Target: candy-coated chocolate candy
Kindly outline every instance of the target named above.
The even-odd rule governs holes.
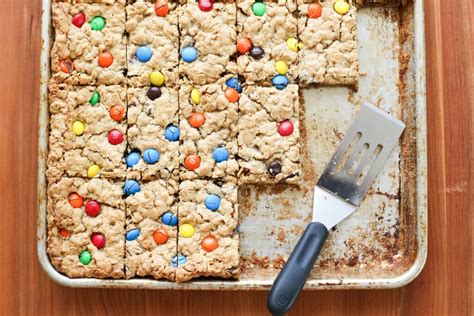
[[[221,198],[218,196],[214,194],[210,194],[206,196],[205,203],[206,208],[207,208],[212,211],[216,211],[219,209],[221,202]]]
[[[147,96],[150,100],[154,101],[156,99],[161,97],[162,93],[159,87],[152,87],[148,90],[147,95]]]
[[[250,39],[246,38],[239,38],[237,42],[237,50],[240,54],[244,54],[250,51],[253,46],[252,42]]]
[[[61,228],[59,232],[60,236],[63,238],[68,238],[70,236],[70,232],[67,230],[63,228]]]
[[[106,243],[106,239],[104,235],[100,233],[93,233],[91,236],[91,241],[94,246],[99,249],[100,249],[104,248]]]
[[[154,7],[156,15],[159,16],[163,17],[167,15],[169,11],[169,7],[168,4],[166,0],[159,0],[155,3]]]
[[[165,130],[165,138],[169,141],[178,141],[180,137],[180,131],[178,127],[172,124],[171,124],[167,126]]]
[[[137,49],[136,54],[137,59],[141,62],[147,62],[152,58],[153,52],[149,47],[146,46],[142,46]]]
[[[198,53],[196,49],[194,47],[188,46],[189,47],[185,47],[181,52],[181,56],[183,60],[184,61],[190,63],[196,60],[198,55]]]
[[[227,86],[236,90],[237,90],[238,93],[242,93],[242,87],[238,80],[238,78],[233,77],[226,80],[226,84]]]
[[[149,148],[145,150],[143,154],[144,161],[149,164],[154,164],[158,162],[160,158],[160,154],[159,151],[153,148]]]
[[[132,229],[126,232],[126,236],[125,236],[127,241],[133,241],[137,239],[140,235],[140,229],[138,228],[134,228],[136,229]]]
[[[197,112],[199,113],[192,113],[190,117],[188,118],[188,122],[192,127],[197,128],[198,128],[204,124],[206,119],[204,115],[205,114]]]
[[[85,250],[80,253],[79,258],[80,262],[84,265],[88,265],[92,260],[92,254],[87,250]]]
[[[216,148],[213,152],[213,156],[214,160],[218,163],[220,162],[227,161],[229,157],[229,151],[224,147],[218,147],[220,148]]]
[[[68,197],[69,204],[74,208],[79,208],[83,206],[84,199],[77,193],[70,193]]]
[[[252,47],[249,54],[255,59],[259,59],[263,57],[265,53],[264,54],[264,50],[261,47],[255,46],[253,47]]]
[[[309,18],[319,18],[322,14],[322,8],[321,4],[317,3],[310,3],[308,7],[308,12],[307,14]]]
[[[100,31],[106,26],[106,22],[104,18],[99,16],[95,16],[90,23],[92,30],[99,31]]]
[[[154,232],[153,237],[154,241],[158,244],[165,244],[167,241],[169,236],[168,235],[167,231],[164,229],[159,229]]]
[[[266,10],[266,5],[262,2],[255,2],[252,7],[252,10],[255,16],[263,16],[265,14]]]
[[[89,167],[87,171],[87,174],[89,178],[93,178],[97,176],[98,176],[99,172],[100,174],[101,169],[98,165],[94,164]]]
[[[348,13],[350,9],[350,6],[348,2],[341,0],[339,0],[334,3],[334,10],[339,14],[344,15]]]
[[[72,24],[79,28],[80,28],[84,25],[86,21],[86,17],[85,16],[82,12],[75,15],[72,20]]]
[[[133,151],[127,155],[126,160],[127,167],[131,168],[132,167],[139,163],[141,157],[138,151]]]
[[[281,173],[282,167],[281,163],[279,161],[275,160],[276,161],[272,161],[267,167],[267,171],[268,171],[270,175],[275,176]]]
[[[281,136],[289,136],[293,133],[294,129],[294,126],[292,122],[288,120],[281,121],[278,127],[278,131]]]
[[[213,8],[213,0],[199,0],[198,2],[198,6],[201,11],[207,12],[212,10]]]
[[[141,190],[140,185],[137,181],[133,180],[126,180],[125,185],[124,183],[123,191],[125,195],[132,195],[139,192]]]
[[[201,158],[197,155],[188,155],[185,159],[184,164],[187,169],[191,171],[195,170],[196,169],[200,166],[201,160]]]
[[[60,61],[60,70],[64,73],[70,73],[74,70],[74,66],[73,62],[69,59],[65,59]]]
[[[155,71],[150,74],[149,78],[151,85],[156,86],[160,86],[164,84],[165,78],[163,74],[159,71]]]
[[[287,47],[292,51],[297,52],[300,47],[298,46],[300,46],[297,39],[292,37],[287,40]]]
[[[286,76],[280,74],[275,76],[272,79],[272,83],[275,87],[276,88],[280,90],[285,89],[288,84],[288,80]]]
[[[179,266],[186,264],[187,260],[187,257],[183,255],[177,255],[172,258],[172,263],[173,267],[177,268]]]
[[[239,99],[239,94],[237,90],[232,88],[227,88],[224,93],[226,98],[229,102],[234,103],[238,101]]]
[[[109,52],[106,51],[106,52],[101,53],[99,56],[99,64],[102,68],[106,68],[110,67],[113,63],[114,59],[113,55]]]
[[[217,248],[218,248],[219,245],[216,239],[212,236],[208,236],[202,240],[201,245],[202,249],[206,251],[207,252],[211,252]]]
[[[110,144],[114,145],[118,145],[122,143],[123,139],[123,133],[116,129],[112,129],[108,134],[108,140]]]
[[[201,100],[201,94],[199,90],[197,89],[192,89],[191,94],[191,99],[194,104],[199,104]]]
[[[109,113],[112,119],[118,122],[122,121],[122,120],[125,116],[125,107],[119,104],[112,106],[109,111]]]
[[[72,129],[74,133],[76,136],[80,136],[84,133],[85,127],[84,123],[83,123],[80,121],[74,121],[72,125]]]
[[[101,212],[101,207],[100,203],[94,200],[90,200],[86,202],[85,209],[86,214],[91,217],[97,217]]]
[[[180,233],[182,237],[189,238],[193,236],[195,232],[195,231],[194,227],[190,224],[182,224],[179,228],[179,233]]]
[[[280,60],[275,63],[275,70],[281,75],[285,75],[288,71],[288,65],[283,61]]]
[[[100,95],[96,90],[91,97],[89,101],[89,103],[93,106],[97,105],[100,101]]]
[[[178,219],[176,215],[171,212],[167,212],[162,215],[162,220],[163,224],[170,226],[176,226],[178,222]]]

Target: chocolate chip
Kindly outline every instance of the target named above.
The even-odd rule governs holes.
[[[153,87],[149,89],[147,95],[149,99],[153,101],[154,100],[162,96],[160,95],[162,94],[160,88],[156,87]]]
[[[273,176],[275,176],[281,173],[282,167],[280,162],[276,160],[272,162],[267,166],[267,168],[268,172]]]
[[[249,53],[252,57],[256,59],[260,59],[264,54],[265,53],[263,49],[261,47],[255,46],[253,47],[252,47]]]

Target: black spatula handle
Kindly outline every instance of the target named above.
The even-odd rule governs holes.
[[[276,279],[270,292],[267,303],[269,311],[274,315],[282,315],[290,309],[297,299],[316,260],[328,235],[328,229],[321,223],[317,222],[313,222],[308,225],[293,251],[282,270]]]

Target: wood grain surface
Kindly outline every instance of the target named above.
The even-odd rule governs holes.
[[[473,0],[446,1],[431,0],[426,2],[426,38],[428,86],[429,180],[429,256],[424,271],[411,285],[400,289],[377,291],[323,291],[305,292],[292,311],[291,315],[473,315],[473,293],[474,145],[474,45]],[[71,289],[62,287],[50,281],[38,264],[36,253],[36,211],[37,125],[38,103],[41,0],[0,0],[0,7],[0,128],[0,213],[0,313],[6,315],[217,315],[266,315],[266,292],[223,292]]]

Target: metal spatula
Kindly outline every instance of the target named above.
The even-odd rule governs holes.
[[[268,298],[268,309],[275,315],[281,315],[287,312],[295,302],[301,290],[328,235],[328,230],[343,220],[354,212],[360,204],[376,176],[383,167],[386,160],[397,143],[405,127],[403,123],[371,104],[364,104],[359,114],[343,139],[320,178],[314,190],[313,219],[306,229],[279,275],[275,281]]]

